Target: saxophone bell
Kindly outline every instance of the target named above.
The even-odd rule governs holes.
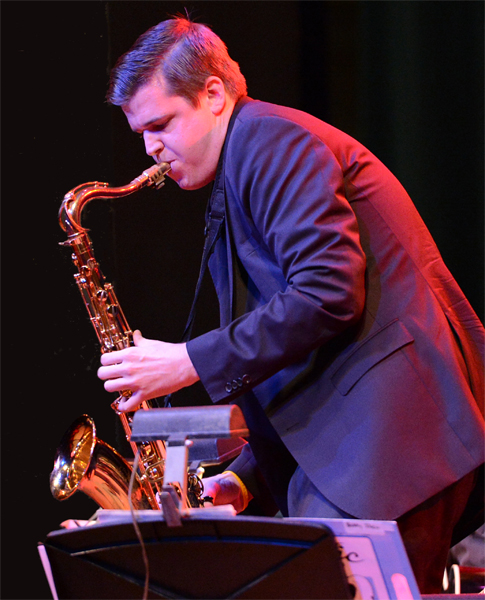
[[[126,510],[130,509],[128,498],[132,469],[126,460],[113,448],[101,440],[97,438],[94,420],[87,415],[82,415],[76,419],[65,433],[57,450],[54,467],[50,477],[50,486],[51,492],[55,499],[62,501],[68,499],[77,491],[81,491],[93,499],[101,508]],[[135,477],[131,499],[134,510],[150,509],[151,505],[137,476]]]

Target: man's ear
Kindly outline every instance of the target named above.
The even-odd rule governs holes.
[[[206,81],[204,90],[209,104],[210,109],[215,116],[219,116],[224,110],[227,100],[227,93],[221,78],[214,76],[209,76]]]

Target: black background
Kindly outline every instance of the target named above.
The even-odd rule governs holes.
[[[118,186],[129,182],[151,164],[139,139],[130,132],[120,109],[109,107],[104,100],[109,68],[145,29],[186,7],[198,21],[210,24],[226,43],[233,58],[240,63],[252,97],[306,110],[342,129],[368,146],[401,179],[433,234],[446,263],[483,321],[483,2],[295,2],[291,1],[147,2],[32,2],[2,1],[2,252],[3,364],[2,439],[2,598],[50,598],[35,545],[66,518],[88,518],[97,507],[81,493],[61,504],[51,497],[48,484],[55,451],[62,434],[77,416],[86,412],[95,419],[100,439],[120,447],[119,420],[109,407],[112,399],[95,375],[100,361],[97,342],[72,276],[74,272],[69,250],[57,244],[64,239],[56,218],[64,193],[82,182],[100,180]],[[112,282],[131,326],[150,338],[179,341],[190,305],[199,267],[205,202],[210,191],[183,192],[170,180],[160,192],[147,190],[128,198],[90,204],[83,215],[83,223],[90,227],[95,253],[108,280]],[[217,325],[217,309],[209,281],[203,289],[196,334]],[[180,394],[179,403],[207,403],[203,390],[197,386]]]

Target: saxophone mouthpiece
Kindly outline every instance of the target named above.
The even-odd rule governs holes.
[[[147,177],[149,181],[147,185],[154,185],[156,189],[160,189],[164,184],[165,175],[171,168],[169,163],[163,162],[162,163],[156,164],[151,167],[143,172],[143,175]]]

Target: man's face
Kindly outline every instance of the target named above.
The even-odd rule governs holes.
[[[156,162],[168,162],[171,166],[171,171],[167,174],[183,189],[192,190],[201,188],[214,179],[218,161],[224,139],[225,131],[214,107],[214,97],[207,88],[199,94],[200,106],[196,109],[183,97],[166,94],[167,87],[162,76],[156,76],[147,84],[140,88],[127,105],[122,107],[132,130],[142,135],[147,154],[153,157]]]

